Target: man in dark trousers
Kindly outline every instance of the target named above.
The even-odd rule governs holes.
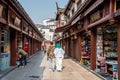
[[[18,47],[18,52],[16,53],[21,55],[20,64],[20,66],[23,66],[24,65],[24,68],[27,64],[27,52],[26,52],[21,48],[23,47]],[[24,64],[23,63],[24,61]]]

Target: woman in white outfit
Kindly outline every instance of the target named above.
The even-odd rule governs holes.
[[[59,43],[58,44],[57,42],[56,47],[53,53],[55,54],[56,60],[56,70],[58,71],[62,71],[62,60],[65,52],[64,51],[61,47]]]

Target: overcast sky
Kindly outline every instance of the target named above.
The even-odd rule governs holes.
[[[60,7],[64,8],[65,6],[66,4],[67,6],[68,0],[18,0],[22,6],[28,14],[35,24],[38,23],[42,23],[43,20],[49,18],[55,18],[56,14],[55,16],[56,10],[56,1],[58,3],[59,7]]]

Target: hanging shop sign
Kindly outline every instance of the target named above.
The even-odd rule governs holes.
[[[90,16],[90,22],[94,22],[100,19],[101,18],[100,11],[98,11],[96,12]]]
[[[3,7],[4,6],[0,5],[0,17],[2,17]]]
[[[77,29],[81,29],[82,27],[82,25],[78,25],[77,28]]]
[[[26,26],[25,29],[26,32],[28,32],[28,26]]]
[[[32,35],[32,29],[29,29],[29,34]]]
[[[83,26],[83,22],[78,22],[77,25],[78,23],[77,29],[81,29]]]
[[[19,27],[20,25],[21,20],[17,17],[16,16],[14,23],[15,26]]]

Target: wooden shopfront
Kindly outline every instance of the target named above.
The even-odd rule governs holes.
[[[20,46],[23,47],[27,45],[28,51],[29,49],[28,54],[31,55],[33,54],[33,48],[35,52],[39,50],[40,50],[41,44],[42,39],[43,41],[43,37],[34,24],[23,9],[21,5],[15,0],[0,0],[0,34],[1,32],[0,39],[1,44],[0,47],[0,71],[3,70],[4,70],[10,67],[11,66],[15,66],[16,64],[17,54],[16,56],[17,48],[18,47]],[[35,48],[34,48],[33,43],[34,40],[35,44],[36,45],[37,45]],[[29,42],[31,46],[31,47],[28,46]],[[36,51],[36,48],[37,46],[39,48]],[[35,37],[33,37],[33,34],[35,34]],[[39,46],[38,46],[37,44],[39,44]]]

